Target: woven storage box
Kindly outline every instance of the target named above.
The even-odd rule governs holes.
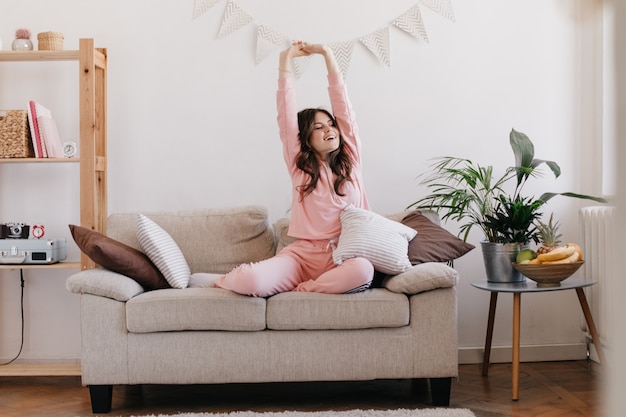
[[[63,50],[63,45],[64,37],[62,33],[56,32],[42,32],[37,35],[38,43],[38,50]]]
[[[8,110],[6,111],[0,111],[0,158],[17,158],[34,157],[34,152],[30,138],[30,133],[29,129],[27,111],[23,110]]]

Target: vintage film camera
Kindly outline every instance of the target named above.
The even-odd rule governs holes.
[[[8,222],[0,225],[0,238],[5,239],[28,239],[30,231],[30,226],[23,223]]]

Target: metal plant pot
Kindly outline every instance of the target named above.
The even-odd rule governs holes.
[[[521,282],[525,280],[524,276],[512,266],[512,262],[514,262],[519,252],[528,246],[520,243],[503,243],[481,242],[483,256],[486,272],[488,282],[501,283],[512,283]]]

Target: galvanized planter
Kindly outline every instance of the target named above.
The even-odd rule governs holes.
[[[501,283],[511,283],[522,282],[526,279],[520,272],[515,269],[512,265],[520,251],[528,247],[526,244],[516,243],[495,243],[483,241],[481,245],[486,272],[488,282]]]

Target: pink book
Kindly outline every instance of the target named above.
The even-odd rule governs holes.
[[[37,118],[40,135],[47,151],[48,157],[53,158],[63,158],[64,155],[60,138],[55,120],[50,117],[39,115]]]
[[[41,142],[42,158],[46,158],[49,156],[45,141],[41,135],[41,127],[37,118],[40,116],[44,116],[52,119],[52,113],[48,108],[37,102],[34,102],[36,112],[34,114],[35,121],[35,125],[37,126],[39,138],[40,142]]]
[[[40,137],[38,124],[37,117],[37,112],[36,103],[31,100],[28,104],[28,118],[31,135],[31,137],[36,158],[44,158],[43,144]]]

